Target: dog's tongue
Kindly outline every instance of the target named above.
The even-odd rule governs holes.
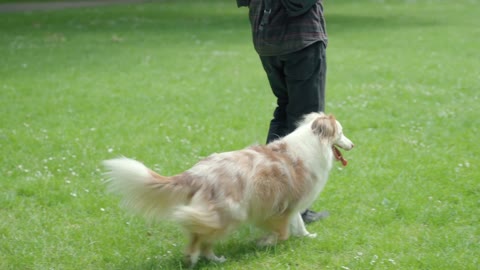
[[[347,160],[345,160],[340,151],[336,146],[332,146],[332,149],[335,157],[339,162],[340,160],[343,166],[347,166],[348,163]]]

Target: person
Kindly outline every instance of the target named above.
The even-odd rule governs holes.
[[[270,123],[267,138],[267,143],[291,133],[296,127],[296,123],[303,115],[313,112],[323,112],[325,105],[326,51],[328,41],[324,16],[322,0],[237,0],[237,7],[248,6],[254,47],[259,56],[269,82],[271,89],[277,100],[277,105],[273,113],[273,118]],[[328,216],[328,212],[315,212],[308,209],[302,213],[303,222],[310,223]]]

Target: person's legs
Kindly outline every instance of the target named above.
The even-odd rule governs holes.
[[[287,125],[287,116],[286,109],[289,102],[287,87],[283,70],[283,64],[277,56],[260,56],[261,61],[268,78],[273,93],[277,99],[277,106],[274,111],[273,115],[273,119],[271,120],[269,129],[267,137],[267,143],[284,136],[288,134],[289,132]]]
[[[293,131],[296,127],[296,123],[300,120],[303,115],[313,112],[319,112],[324,111],[325,103],[326,59],[325,46],[323,42],[317,42],[297,52],[285,55],[277,56],[260,56],[261,61],[268,78],[273,93],[277,99],[277,106],[275,110],[271,121],[267,139],[267,143],[284,136]]]
[[[288,103],[286,109],[287,128],[289,132],[293,131],[296,127],[296,123],[300,120],[303,115],[313,112],[323,112],[325,108],[325,93],[326,71],[326,58],[325,45],[321,42],[317,42],[302,50],[282,57],[285,62],[284,70],[285,74],[285,80],[288,91]],[[321,212],[317,212],[307,209],[301,214],[304,223],[310,223],[322,219],[330,215],[327,211]]]
[[[284,136],[293,131],[296,127],[296,123],[300,120],[303,115],[313,112],[323,112],[325,107],[326,58],[325,45],[321,42],[317,42],[300,51],[285,55],[279,56],[260,56],[261,61],[267,75],[272,91],[277,98],[277,106],[275,110],[271,121],[267,139],[267,143]],[[306,209],[301,215],[304,222],[309,223],[322,219],[328,216],[329,212],[316,212]]]
[[[325,93],[326,71],[326,60],[325,47],[322,42],[317,42],[302,50],[291,54],[286,55],[281,59],[285,61],[284,71],[285,73],[285,80],[288,91],[288,103],[286,108],[287,126],[290,132],[296,128],[296,123],[306,114],[313,112],[323,112],[325,108]]]

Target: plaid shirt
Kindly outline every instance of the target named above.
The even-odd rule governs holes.
[[[255,49],[260,56],[271,56],[287,54],[300,50],[316,42],[321,41],[327,44],[327,37],[325,21],[323,13],[323,9],[322,0],[318,0],[309,11],[301,15],[293,17],[289,17],[280,0],[271,0],[271,13],[269,19],[269,23],[264,26],[261,31],[259,27],[263,16],[264,5],[262,0],[237,0],[237,4],[241,6],[249,2],[249,16],[252,29],[253,41]]]

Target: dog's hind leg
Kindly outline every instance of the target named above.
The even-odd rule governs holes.
[[[203,256],[207,259],[215,262],[222,263],[226,261],[226,259],[224,256],[218,257],[213,251],[213,243],[211,242],[205,242],[202,244],[201,255]]]
[[[310,238],[314,238],[318,235],[316,233],[310,234],[307,230],[304,223],[300,213],[296,213],[290,220],[290,230],[292,235],[299,236],[306,236]]]
[[[257,245],[262,246],[268,246],[275,245],[279,240],[283,241],[289,239],[289,225],[290,215],[285,214],[281,216],[270,219],[264,222],[261,227],[271,232],[271,233],[257,242]]]
[[[191,232],[190,237],[189,244],[185,253],[185,257],[184,260],[185,264],[189,266],[191,268],[193,268],[197,262],[201,253],[201,244],[202,246],[201,240],[199,235]]]

